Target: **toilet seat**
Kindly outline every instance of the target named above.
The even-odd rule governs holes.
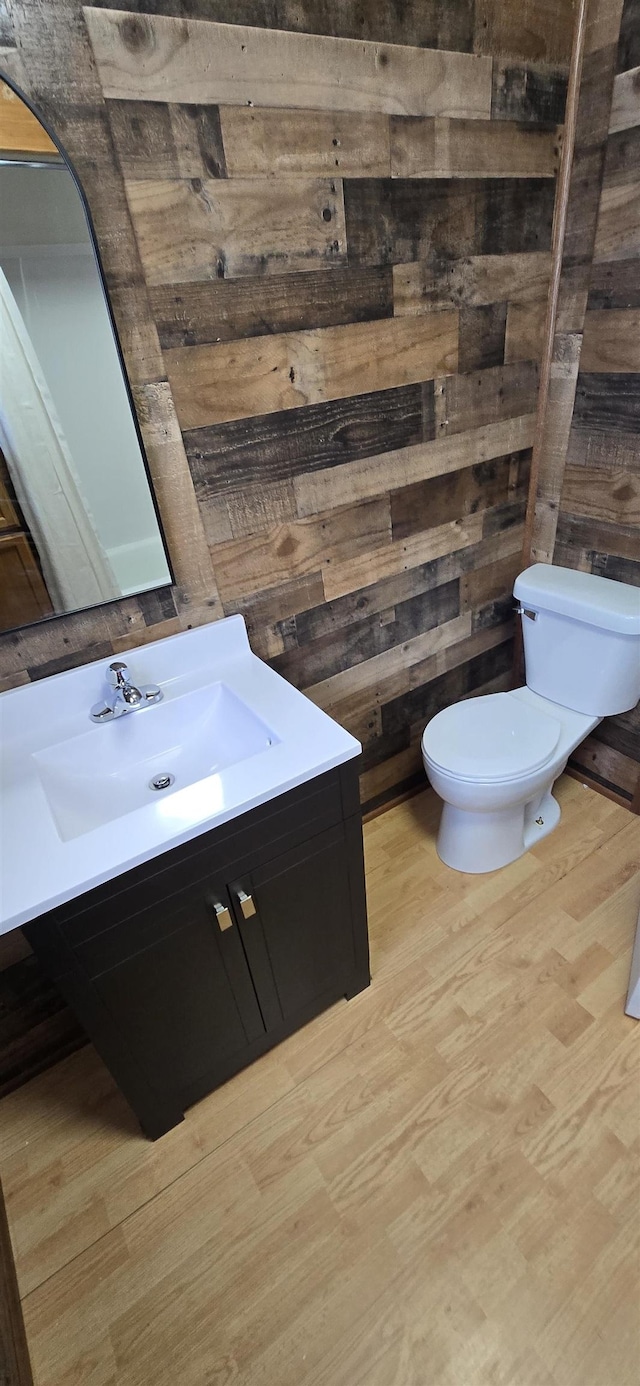
[[[426,727],[422,739],[422,748],[426,761],[443,772],[461,780],[505,783],[537,770],[551,759],[560,738],[562,726],[558,719],[523,702],[509,693],[494,693],[454,704],[437,714]]]

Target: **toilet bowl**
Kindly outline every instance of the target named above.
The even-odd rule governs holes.
[[[551,792],[554,781],[561,774],[572,751],[602,719],[578,713],[551,702],[524,686],[511,692],[473,698],[445,709],[428,724],[422,736],[422,759],[431,785],[444,801],[437,846],[440,859],[455,869],[474,874],[497,869],[510,863],[554,829],[560,818],[560,807]]]
[[[444,801],[437,843],[438,856],[453,869],[474,874],[494,870],[511,863],[548,834],[560,820],[560,808],[551,791],[572,752],[606,715],[630,710],[640,697],[640,591],[627,585],[573,570],[536,564],[519,576],[514,588],[522,618],[527,684],[512,691],[469,698],[442,710],[426,725],[421,744],[424,768],[433,787]]]

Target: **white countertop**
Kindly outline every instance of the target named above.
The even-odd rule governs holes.
[[[251,652],[242,617],[236,616],[122,653],[134,683],[159,683],[166,701],[219,681],[232,690],[280,738],[275,745],[182,788],[165,794],[115,820],[63,842],[58,832],[33,754],[88,732],[96,741],[96,764],[107,727],[90,723],[88,712],[104,691],[104,676],[109,658],[0,694],[0,935],[177,845],[185,842],[360,754],[360,743]],[[109,723],[111,736],[136,718],[153,718],[156,708],[149,706]]]

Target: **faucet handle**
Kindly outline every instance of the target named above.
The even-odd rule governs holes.
[[[112,687],[117,688],[121,688],[129,682],[128,673],[128,666],[122,662],[116,661],[111,663],[107,672],[106,677],[108,684]]]

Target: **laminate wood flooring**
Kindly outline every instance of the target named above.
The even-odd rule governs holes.
[[[0,1102],[0,1162],[36,1386],[453,1386],[637,1386],[640,1355],[638,1275],[640,1112],[640,1029],[622,1012],[640,891],[639,823],[626,810],[566,777],[558,787],[564,816],[556,832],[508,869],[479,878],[455,874],[434,853],[438,805],[430,790],[368,823],[365,829],[373,973],[373,986],[351,1002],[338,1005],[190,1111],[183,1125],[154,1145],[145,1141],[94,1051],[88,1046]]]

